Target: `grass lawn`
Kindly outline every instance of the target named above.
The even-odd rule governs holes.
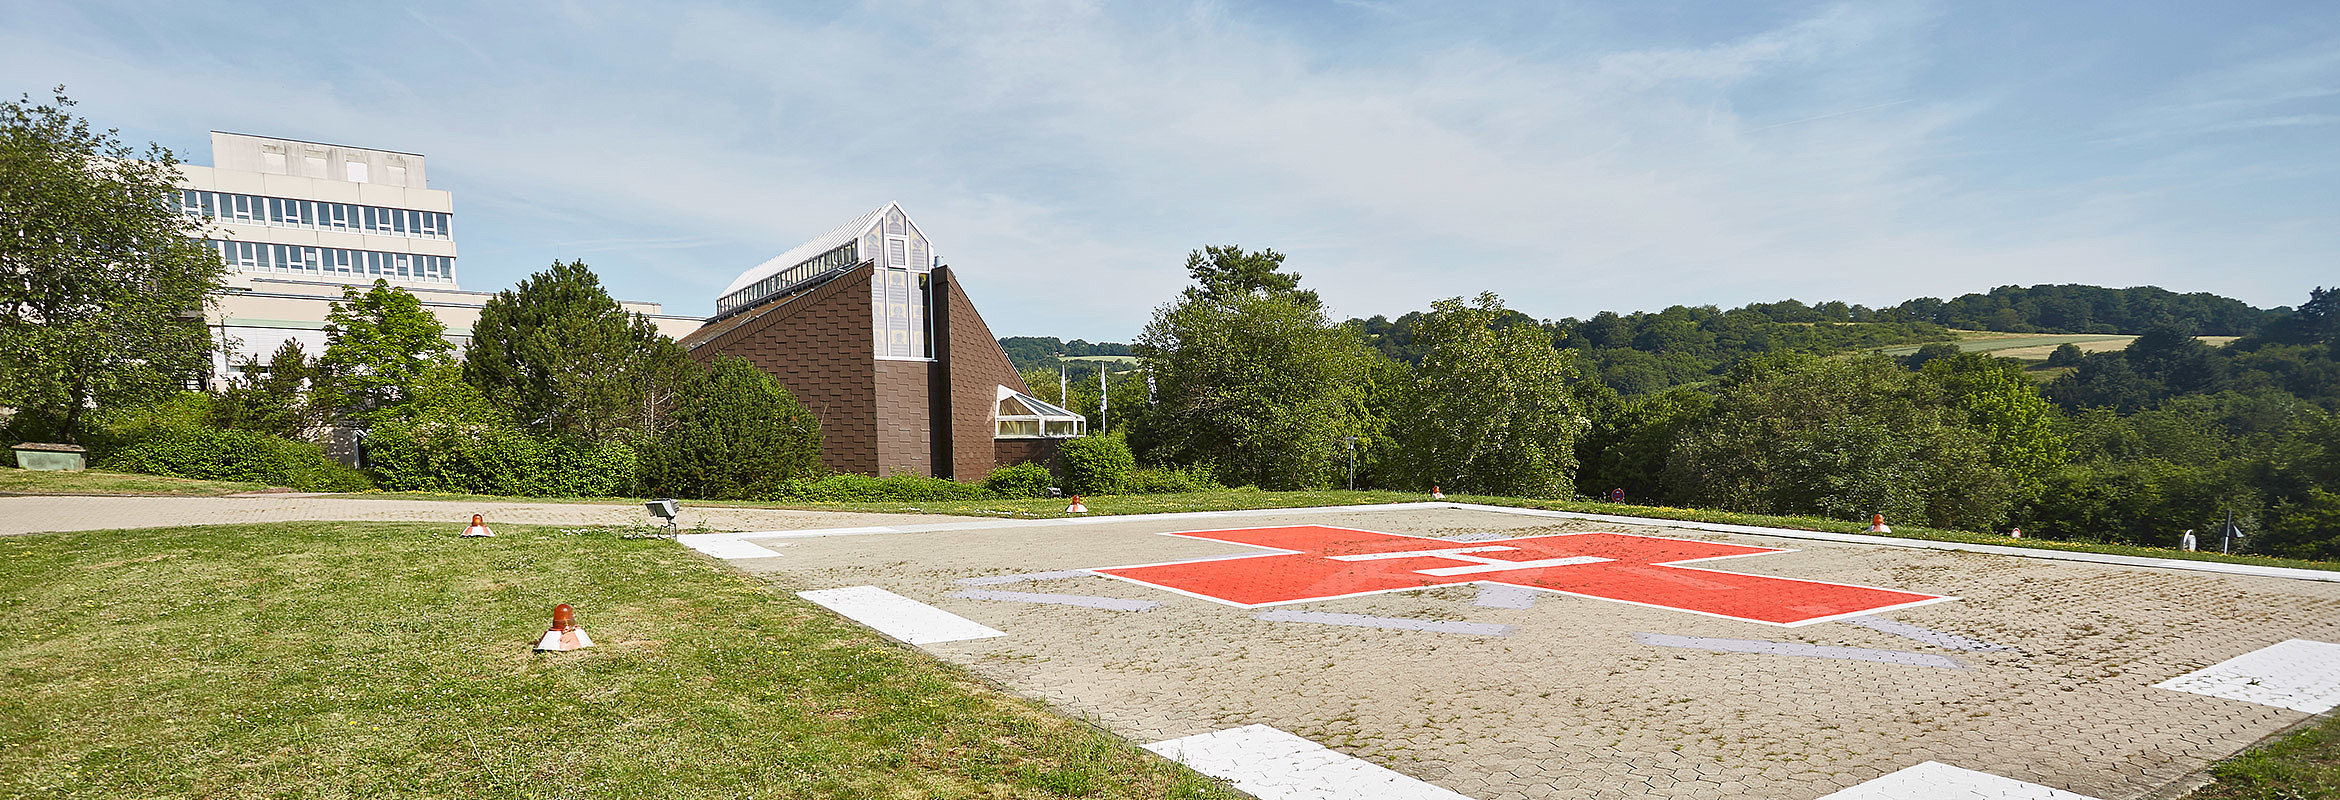
[[[290,523],[46,534],[0,539],[0,797],[435,797],[1234,798],[1232,791],[1088,726],[1053,714],[659,538],[633,538],[625,530],[500,526],[496,539],[460,539],[441,525],[397,523]],[[555,603],[569,602],[599,647],[561,654],[531,652]]]
[[[2217,781],[2188,795],[2188,800],[2293,800],[2340,797],[2340,715],[2328,715],[2311,726],[2216,765],[2210,771]]]
[[[38,471],[0,467],[0,495],[17,494],[214,496],[269,489],[265,484],[197,480],[157,476],[96,471]]]

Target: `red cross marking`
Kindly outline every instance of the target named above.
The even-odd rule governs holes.
[[[1465,542],[1320,526],[1293,526],[1167,534],[1276,550],[1258,555],[1096,569],[1092,572],[1244,608],[1279,605],[1457,584],[1488,582],[1755,622],[1793,626],[1948,600],[1954,598],[1863,586],[1726,572],[1683,565],[1689,562],[1790,551],[1781,549],[1617,533],[1583,533]]]

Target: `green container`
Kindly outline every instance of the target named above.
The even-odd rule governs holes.
[[[38,471],[83,471],[86,467],[86,449],[75,445],[42,443],[20,443],[12,447],[19,468]]]

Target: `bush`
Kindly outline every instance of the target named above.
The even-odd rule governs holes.
[[[1065,491],[1077,495],[1106,495],[1122,493],[1135,463],[1129,447],[1120,435],[1105,434],[1087,436],[1062,442],[1060,451]]]
[[[619,442],[595,443],[572,437],[540,437],[508,424],[455,429],[394,420],[376,427],[364,440],[367,463],[386,489],[509,496],[611,497],[632,494],[640,468],[638,455],[632,446]]]
[[[789,498],[818,501],[841,502],[882,502],[992,499],[993,494],[981,486],[944,479],[902,474],[881,478],[855,474],[838,474],[816,479],[801,479],[786,483],[782,493]]]
[[[680,384],[667,421],[643,451],[643,482],[649,491],[670,496],[706,499],[770,499],[779,495],[786,481],[821,473],[819,423],[805,406],[765,373],[737,356],[718,356],[710,368],[696,370]]]
[[[1142,468],[1131,471],[1124,486],[1124,492],[1128,494],[1159,494],[1220,491],[1227,489],[1213,478],[1211,470],[1202,464],[1178,468]]]
[[[1027,462],[1001,467],[990,473],[980,484],[984,490],[1000,497],[1014,499],[1047,497],[1049,487],[1054,485],[1050,472],[1042,465]]]
[[[375,487],[365,475],[328,459],[318,445],[293,441],[254,432],[188,427],[151,436],[120,448],[100,465],[103,469],[187,478],[264,483],[309,491],[361,491]]]

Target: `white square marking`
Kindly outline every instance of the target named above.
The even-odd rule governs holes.
[[[2160,688],[2284,708],[2319,715],[2340,705],[2340,644],[2294,639],[2270,646],[2155,685]]]
[[[675,537],[685,546],[719,559],[731,560],[774,557],[780,555],[775,550],[735,538],[687,535]]]
[[[1266,725],[1251,725],[1148,744],[1145,748],[1210,776],[1229,781],[1234,787],[1264,800],[1330,800],[1334,798],[1372,798],[1376,800],[1471,800],[1465,796],[1337,752],[1297,736]]]
[[[813,591],[799,592],[799,596],[908,644],[918,645],[1004,636],[1003,632],[951,613],[874,586],[858,586]]]
[[[1927,761],[1825,796],[1818,800],[2096,800],[2088,796],[1936,762]]]

